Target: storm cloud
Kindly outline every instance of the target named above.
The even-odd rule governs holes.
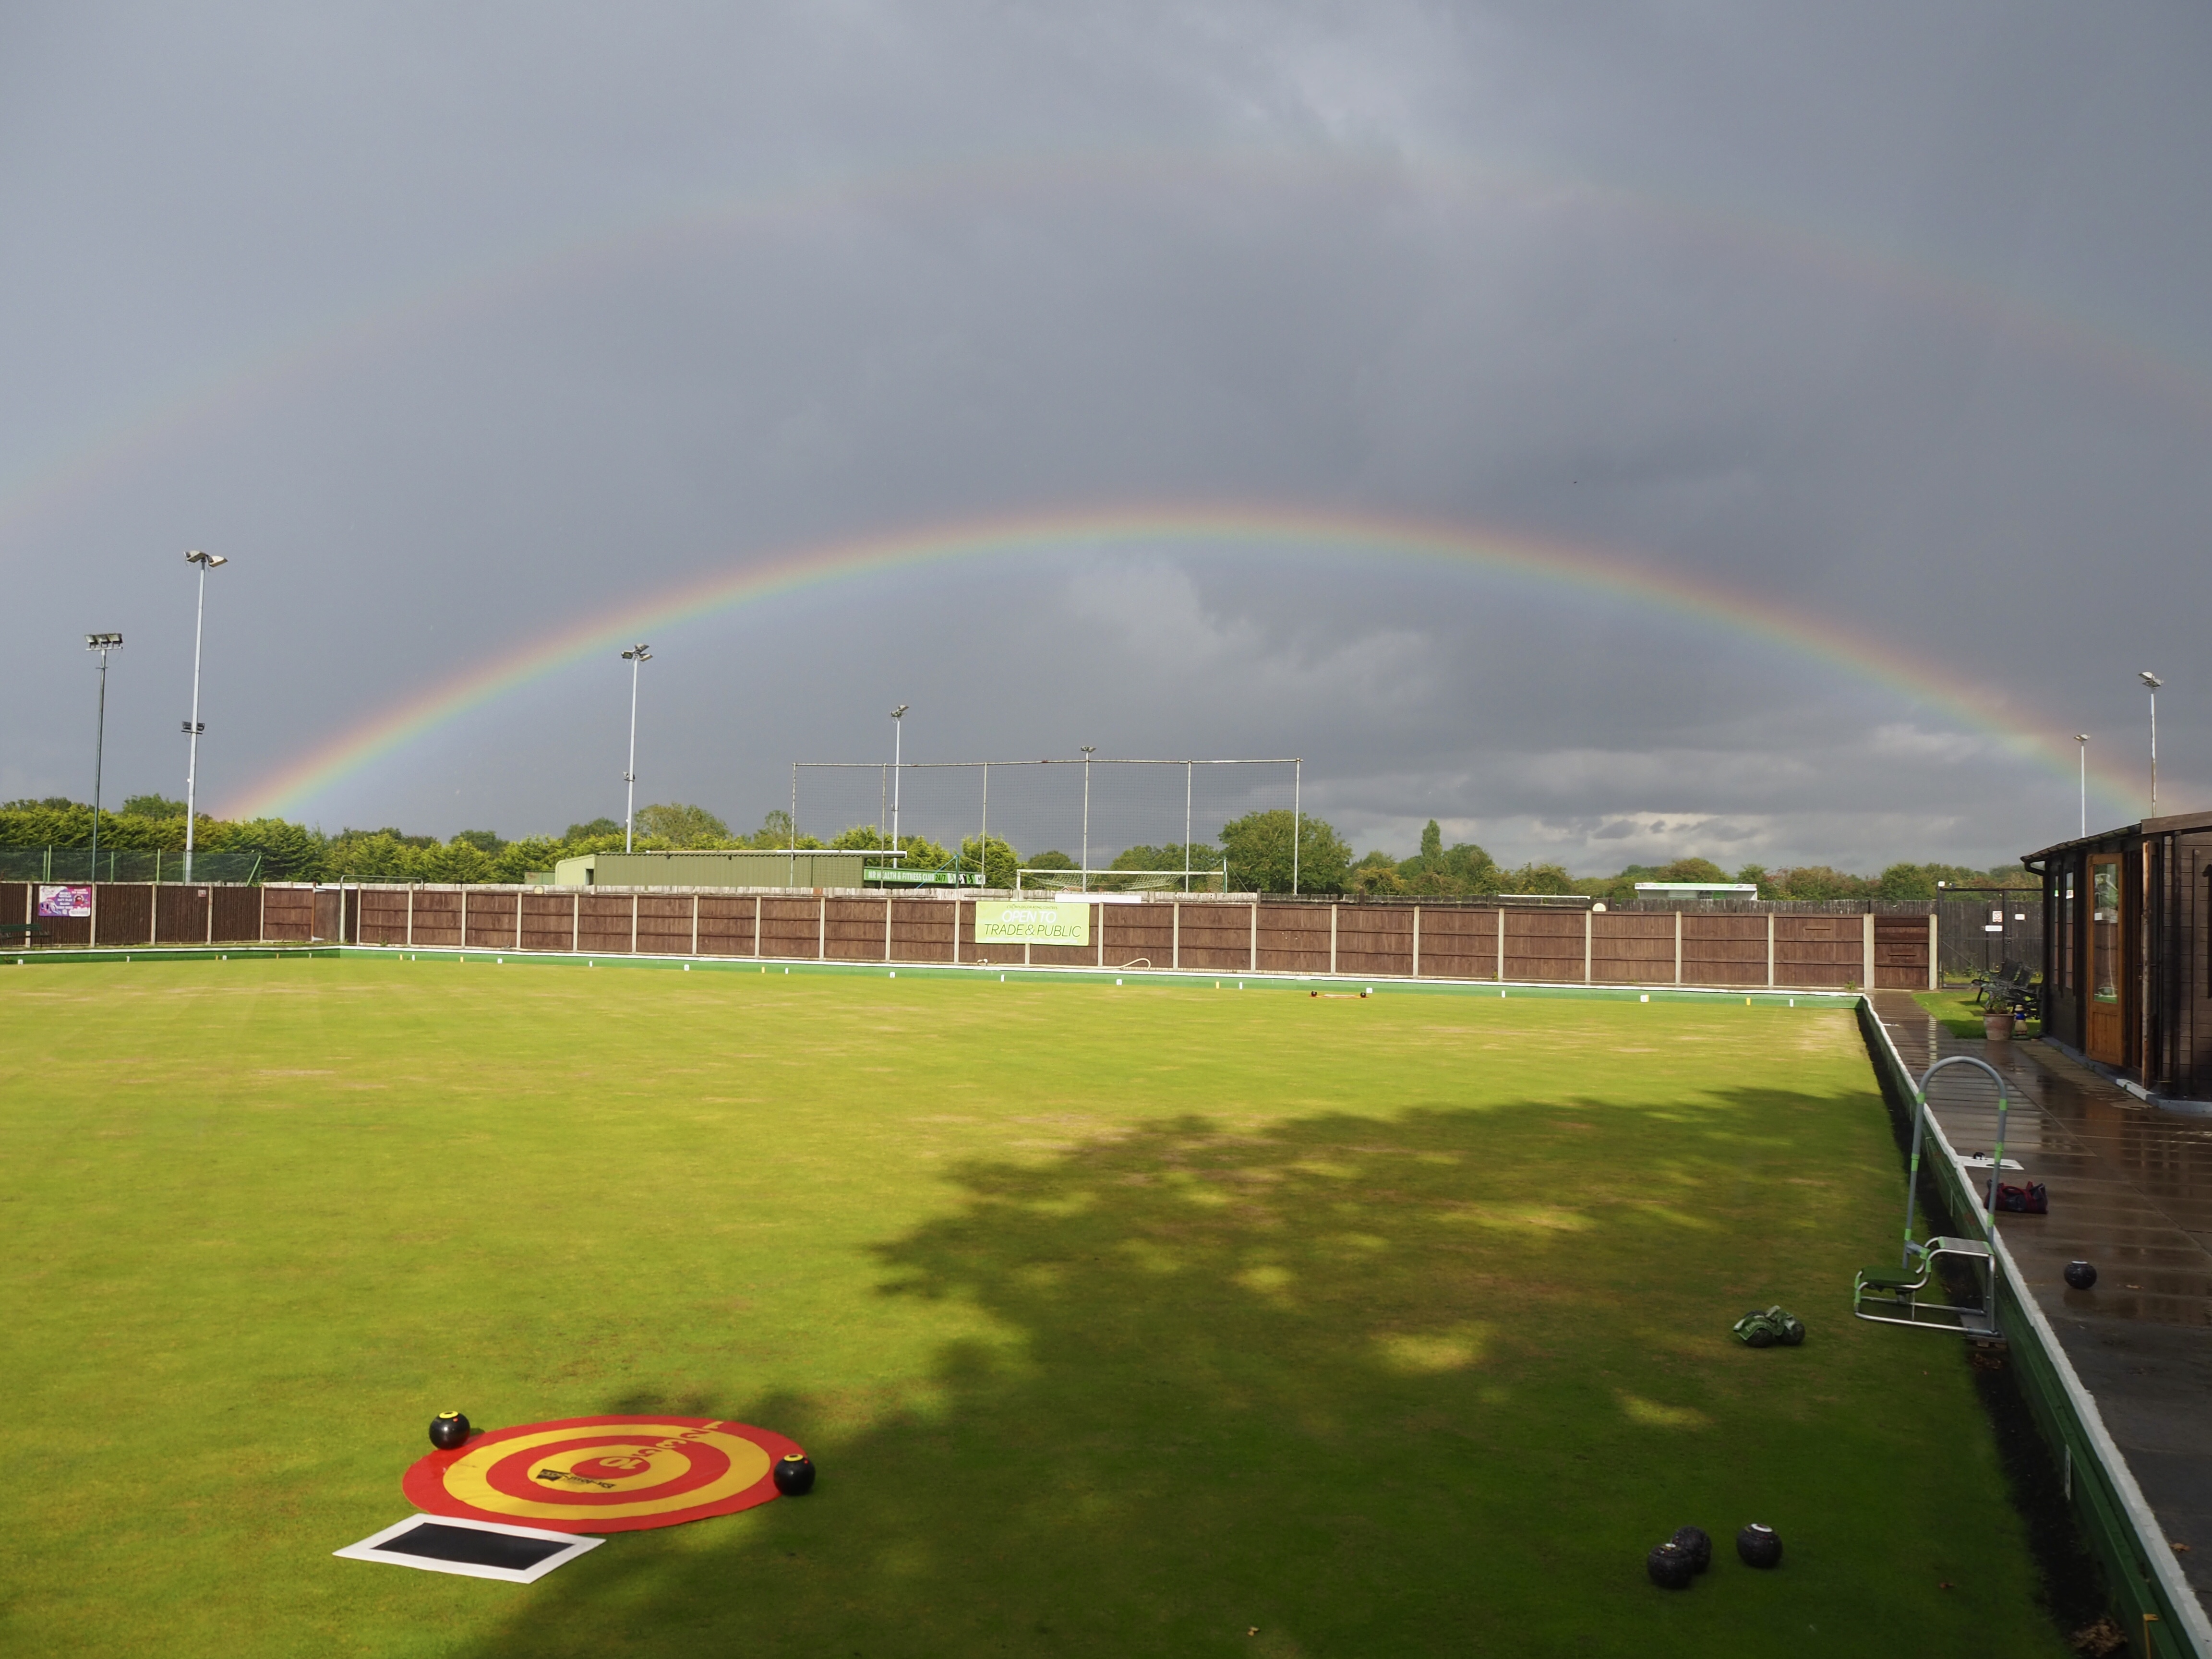
[[[2148,805],[2147,667],[2160,672],[2160,810],[2209,804],[2202,619],[2212,612],[2212,210],[2211,22],[2196,9],[1865,5],[1821,15],[1743,6],[890,4],[13,8],[0,22],[1,549],[10,625],[0,659],[0,795],[90,794],[94,684],[83,632],[125,633],[110,680],[106,792],[181,793],[193,612],[185,547],[229,556],[209,582],[202,801],[342,824],[529,833],[621,810],[629,681],[616,635],[354,764],[317,775],[306,763],[471,672],[672,596],[653,625],[640,724],[640,799],[699,801],[746,828],[787,799],[792,760],[886,757],[890,706],[907,702],[906,757],[1301,755],[1304,802],[1366,848],[1408,852],[1428,817],[1509,863],[1547,857],[1585,872],[1694,853],[1735,865],[2002,860],[2073,832],[2075,732],[2091,733],[2092,820],[2132,820]],[[859,541],[911,542],[1018,519],[1048,526],[1015,549],[909,560],[704,610],[673,598]],[[1180,785],[1128,797],[1114,836],[1180,838]],[[1508,556],[1431,556],[1393,537],[1408,523]],[[966,807],[918,785],[914,829],[956,831]],[[1178,527],[1206,513],[1263,527],[1230,537]],[[1019,834],[1066,845],[1044,805]]]

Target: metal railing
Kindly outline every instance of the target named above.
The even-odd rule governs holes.
[[[1939,1122],[1930,1115],[1925,1130],[1934,1152],[1923,1162],[1929,1206],[1948,1212],[1953,1231],[1989,1237],[1991,1261],[1990,1306],[2032,1415],[2064,1473],[2064,1490],[2092,1551],[2104,1566],[2112,1595],[2130,1634],[2153,1659],[2212,1659],[2212,1625],[2175,1560],[2172,1547],[2060,1342]],[[1914,1108],[1917,1085],[1868,998],[1858,1003],[1858,1019],[1886,1098],[1900,1120]]]

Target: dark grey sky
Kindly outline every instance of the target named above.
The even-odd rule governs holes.
[[[1002,517],[1206,503],[1427,520],[1574,548],[1810,625],[1844,654],[1915,660],[1943,696],[1802,649],[1802,637],[1666,611],[1638,587],[1422,564],[1352,537],[1337,548],[1068,535],[1021,556],[939,563],[774,598],[655,630],[640,744],[641,799],[695,799],[747,826],[786,797],[792,758],[875,758],[903,701],[909,755],[1303,754],[1307,802],[1366,847],[1408,851],[1426,817],[1510,860],[1553,856],[1583,872],[1698,852],[1728,863],[2005,858],[2072,831],[2072,733],[2093,733],[2093,820],[2138,817],[2148,785],[2142,667],[2162,673],[2160,806],[2212,805],[2204,652],[2212,526],[2212,18],[2194,6],[1458,6],[811,4],[795,6],[11,7],[0,13],[0,796],[90,793],[94,684],[83,632],[125,631],[110,689],[108,791],[181,793],[192,599],[183,548],[228,555],[210,587],[203,799],[225,811],[456,674],[668,592],[821,545]],[[536,832],[621,808],[628,677],[611,637],[598,654],[539,678],[284,804],[311,823]],[[1156,781],[1118,804],[1130,836],[1179,836],[1181,788]],[[1018,840],[1073,839],[1006,795]],[[955,807],[921,791],[910,827],[951,830]]]

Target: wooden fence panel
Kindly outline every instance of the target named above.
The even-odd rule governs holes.
[[[823,953],[828,959],[880,962],[884,960],[885,909],[883,899],[826,898],[826,915],[817,921],[825,939]]]
[[[271,895],[271,890],[246,886],[217,886],[208,889],[212,914],[208,924],[215,944],[255,942],[270,936],[264,932],[264,904]]]
[[[692,900],[690,895],[643,894],[636,896],[636,949],[641,954],[686,955],[691,954],[692,928]]]
[[[630,951],[632,914],[630,896],[620,894],[605,894],[586,891],[580,896],[577,909],[577,932],[580,951],[590,954],[623,954]]]
[[[812,897],[767,897],[763,900],[760,926],[763,939],[762,954],[773,957],[816,958],[820,953],[820,927],[819,901]]]
[[[1929,931],[1927,917],[1915,915],[1878,915],[1875,916],[1875,985],[1878,988],[1925,990],[1929,984]]]
[[[1261,971],[1308,974],[1328,972],[1331,907],[1316,904],[1310,905],[1260,905],[1259,930],[1259,966]]]
[[[462,894],[456,890],[416,889],[414,897],[413,943],[419,948],[453,948],[461,945]]]
[[[1860,915],[1777,915],[1772,918],[1775,940],[1775,982],[1778,986],[1840,989],[1858,984],[1864,977],[1864,917]],[[1924,942],[1925,920],[1920,922]]]
[[[949,963],[952,957],[954,904],[937,899],[904,897],[892,901],[892,949],[895,960],[913,963]]]
[[[708,956],[753,956],[756,900],[749,896],[700,896],[699,953]]]
[[[1209,903],[1199,904],[1183,903],[1173,908],[1180,910],[1180,943],[1178,962],[1185,970],[1231,972],[1247,971],[1250,965],[1250,934],[1252,906]]]
[[[209,937],[208,921],[211,902],[209,888],[164,884],[157,889],[153,933],[156,942],[191,944],[204,943]]]
[[[363,889],[359,895],[356,941],[366,945],[404,945],[408,939],[408,908],[410,895],[408,890]]]
[[[304,886],[270,886],[263,890],[264,919],[259,936],[273,941],[305,942],[313,937],[315,913],[313,889]],[[225,922],[233,919],[223,915],[224,906],[217,901],[216,936],[220,941],[226,934]],[[234,939],[255,937],[250,933],[233,935]],[[227,893],[243,890],[222,890]]]
[[[1700,914],[1683,913],[1683,982],[1692,985],[1764,986],[1767,981],[1766,956],[1767,918],[1763,915],[1735,913]]]
[[[473,887],[467,891],[465,943],[470,949],[515,949],[517,895],[512,891]]]
[[[94,943],[120,946],[147,943],[152,928],[152,884],[103,883],[96,890]]]
[[[578,931],[576,922],[580,896],[566,891],[526,890],[519,895],[522,915],[522,949],[565,952],[571,951]]]
[[[1413,907],[1410,905],[1342,905],[1336,912],[1336,971],[1340,974],[1402,975],[1413,972]]]
[[[1424,977],[1492,979],[1497,978],[1497,933],[1499,913],[1494,910],[1423,907],[1420,913],[1420,974]]]
[[[1500,911],[1505,925],[1505,970],[1508,980],[1553,982],[1579,982],[1583,980],[1585,963],[1585,915],[1583,912],[1542,908],[1508,907]]]
[[[1142,966],[1164,969],[1170,964],[1174,940],[1172,907],[1167,904],[1108,904],[1099,905],[1104,965],[1109,969]]]
[[[1608,912],[1591,915],[1591,978],[1595,983],[1663,984],[1672,982],[1674,970],[1675,914]]]

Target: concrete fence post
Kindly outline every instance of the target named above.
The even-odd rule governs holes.
[[[1594,910],[1586,907],[1583,913],[1585,921],[1584,983],[1593,982]]]
[[[1933,991],[1940,989],[1940,974],[1939,957],[1940,940],[1939,917],[1936,909],[1932,908],[1928,918],[1928,961],[1927,989]]]
[[[1419,977],[1421,908],[1417,903],[1412,909],[1411,977]]]
[[[1869,992],[1875,988],[1876,970],[1875,932],[1875,917],[1870,909],[1863,918],[1863,977],[1860,988]]]
[[[1181,905],[1179,901],[1173,901],[1171,904],[1171,968],[1180,969],[1180,921]]]
[[[1776,935],[1775,914],[1770,910],[1766,916],[1766,986],[1771,988],[1776,984]]]
[[[1338,973],[1338,923],[1339,906],[1333,902],[1330,908],[1330,923],[1328,971],[1332,976]]]
[[[1674,982],[1678,986],[1682,983],[1683,951],[1683,913],[1678,909],[1674,915]]]
[[[1258,906],[1256,900],[1249,908],[1249,940],[1248,972],[1256,974],[1257,969]]]
[[[1506,955],[1506,924],[1507,907],[1501,904],[1496,913],[1497,932],[1496,945],[1497,979],[1502,985],[1504,981]]]

